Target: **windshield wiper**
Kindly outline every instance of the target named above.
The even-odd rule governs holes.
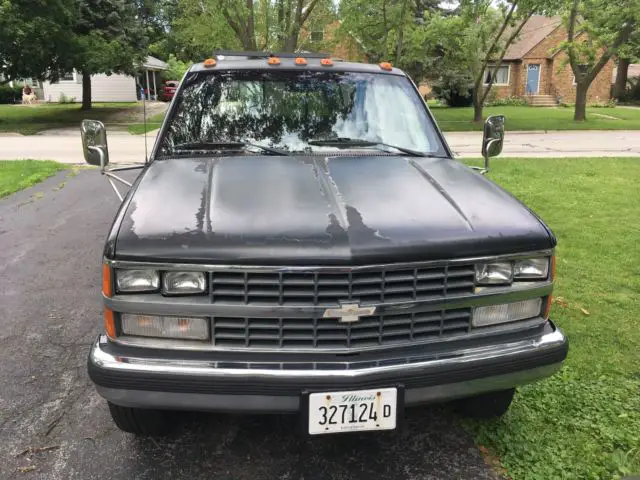
[[[235,149],[245,149],[248,147],[253,147],[275,155],[287,156],[292,155],[288,152],[255,143],[236,141],[216,141],[212,142],[194,142],[177,144],[173,148],[172,153],[184,153],[207,152],[216,152]]]
[[[318,139],[312,139],[308,141],[308,145],[321,146],[355,147],[378,147],[380,146],[394,149],[412,156],[423,157],[428,157],[432,155],[407,148],[376,141],[344,137],[334,137],[336,138]]]

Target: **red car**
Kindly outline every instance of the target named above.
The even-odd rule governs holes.
[[[161,93],[160,100],[168,102],[172,100],[179,84],[179,81],[175,80],[169,80],[164,83]]]

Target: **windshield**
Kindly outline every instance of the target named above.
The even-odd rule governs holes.
[[[185,145],[239,142],[276,148],[288,152],[324,152],[351,149],[361,150],[362,145],[344,140],[354,140],[383,143],[430,154],[441,155],[445,152],[421,99],[407,78],[394,75],[349,72],[285,71],[226,71],[211,73],[194,73],[187,77],[166,131],[159,143],[159,157],[175,155]]]

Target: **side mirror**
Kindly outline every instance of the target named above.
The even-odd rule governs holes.
[[[81,134],[84,157],[86,162],[91,165],[100,166],[103,170],[109,163],[109,158],[105,125],[102,122],[94,120],[83,120],[81,124]]]
[[[502,151],[504,138],[504,129],[505,117],[502,115],[494,115],[487,118],[484,125],[484,129],[482,149],[482,155],[485,161],[483,174],[489,171],[489,158],[499,155]]]

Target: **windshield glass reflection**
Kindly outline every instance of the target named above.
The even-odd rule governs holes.
[[[368,73],[340,72],[309,72],[279,71],[275,72],[233,71],[235,72],[195,73],[185,80],[185,87],[177,101],[177,108],[160,143],[159,156],[170,156],[180,151],[180,145],[222,142],[248,142],[292,152],[317,152],[336,151],[341,145],[310,145],[315,142],[343,138],[386,143],[422,152],[443,154],[443,148],[419,96],[407,78],[399,76]]]

